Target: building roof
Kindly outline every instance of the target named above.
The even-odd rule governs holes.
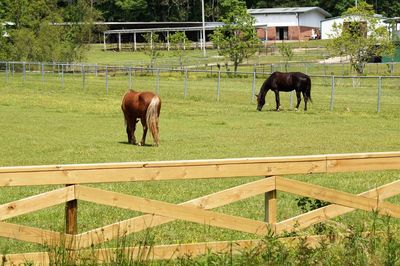
[[[327,17],[331,17],[331,14],[323,9],[319,7],[285,7],[281,8],[272,8],[252,9],[248,9],[248,13],[253,15],[258,14],[276,14],[295,13],[304,13],[316,10],[320,12],[322,14]]]
[[[351,15],[336,16],[336,17],[327,18],[321,21],[322,22],[333,20],[349,18],[349,17],[352,18],[356,18],[360,16],[356,15],[353,15],[349,14]],[[374,14],[373,17],[377,19],[384,19],[384,17],[382,15],[378,14]]]

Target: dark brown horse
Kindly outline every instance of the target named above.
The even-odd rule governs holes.
[[[161,101],[160,97],[151,92],[137,92],[132,90],[128,90],[123,97],[121,108],[124,114],[126,125],[126,130],[128,137],[128,142],[132,144],[136,144],[136,139],[134,134],[136,127],[136,123],[140,120],[143,127],[143,135],[141,141],[137,145],[145,145],[145,141],[148,128],[150,128],[150,133],[151,131],[156,146],[160,145],[159,134],[159,128],[158,124],[160,111],[161,107]]]
[[[301,93],[303,96],[305,105],[304,110],[307,111],[307,103],[309,99],[312,103],[311,96],[311,80],[309,76],[303,73],[299,72],[290,72],[286,73],[280,72],[273,72],[270,76],[263,84],[257,97],[257,110],[260,112],[265,103],[265,97],[269,89],[270,90],[274,91],[276,100],[276,110],[279,111],[280,106],[280,102],[279,91],[289,92],[294,90],[296,91],[297,101],[296,110],[299,106],[301,101]]]

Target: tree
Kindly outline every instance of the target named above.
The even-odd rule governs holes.
[[[288,69],[288,62],[292,59],[294,55],[293,48],[289,43],[282,42],[282,43],[278,45],[279,50],[280,54],[284,57],[285,63],[285,70],[287,73]]]
[[[162,55],[159,49],[160,42],[159,37],[159,35],[155,33],[147,33],[143,35],[143,36],[146,42],[145,47],[145,54],[149,55],[150,59],[150,67],[153,68],[158,57],[159,57]]]
[[[82,59],[88,43],[90,43],[90,38],[94,20],[99,16],[96,10],[92,10],[86,0],[78,0],[71,4],[64,6],[59,6],[57,0],[17,0],[13,1],[6,1],[1,4],[6,6],[5,12],[2,16],[5,21],[9,21],[15,23],[14,28],[7,31],[10,35],[6,40],[1,40],[0,52],[1,60],[40,61],[61,61],[65,62],[78,61]],[[67,21],[69,25],[61,24]]]
[[[344,14],[344,23],[340,25],[334,25],[334,32],[331,37],[333,37],[328,44],[327,48],[333,55],[348,56],[350,61],[351,67],[359,74],[363,74],[365,65],[373,56],[379,56],[392,54],[394,50],[393,44],[390,38],[390,34],[385,26],[379,25],[378,21],[374,16],[374,11],[372,6],[363,1],[358,3],[358,7],[349,8]]]
[[[254,21],[253,17],[247,13],[247,9],[243,2],[235,0],[224,1],[230,3],[229,11],[222,21],[224,25],[215,29],[214,33],[211,36],[214,46],[218,47],[218,51],[219,55],[224,56],[226,60],[232,61],[234,66],[234,72],[236,73],[239,64],[243,62],[243,59],[248,58],[256,52],[258,44],[260,43],[253,25]]]
[[[185,33],[183,32],[176,32],[173,34],[169,35],[169,41],[174,54],[178,57],[181,70],[183,67],[183,61],[186,49],[190,46],[190,42]]]

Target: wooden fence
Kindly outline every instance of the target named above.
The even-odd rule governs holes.
[[[307,227],[355,210],[373,211],[400,219],[400,207],[383,200],[400,193],[400,180],[370,190],[357,195],[289,179],[281,176],[296,174],[355,172],[400,169],[400,152],[345,154],[235,159],[177,161],[72,165],[0,167],[0,187],[50,185],[66,185],[66,187],[4,204],[0,205],[0,237],[8,238],[47,245],[64,245],[74,253],[104,242],[176,220],[182,220],[250,233],[261,236],[271,231],[277,234],[303,229]],[[174,204],[85,186],[85,184],[161,180],[242,177],[260,175],[261,179],[178,204]],[[82,233],[77,233],[78,200],[147,213],[142,215]],[[149,248],[149,259],[169,259],[187,254],[196,255],[204,253],[209,250],[218,251],[246,248],[259,244],[258,240],[239,240],[233,247],[231,242],[220,242],[157,246]],[[9,223],[4,220],[53,206],[66,203],[66,234],[62,233]],[[328,206],[281,221],[277,221],[277,190],[330,202]],[[261,194],[265,194],[266,222],[210,211],[212,209]],[[3,255],[2,260],[4,264],[15,264],[31,261],[40,264],[49,264],[49,254],[45,252]],[[96,250],[99,262],[112,257],[113,249]],[[133,247],[125,250],[138,258],[144,251]]]

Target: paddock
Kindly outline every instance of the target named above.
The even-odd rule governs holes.
[[[272,230],[273,234],[281,235],[286,232],[302,230],[310,226],[356,210],[386,215],[396,218],[400,218],[400,206],[384,200],[399,194],[399,186],[398,171],[392,173],[398,177],[395,181],[372,188],[356,195],[331,188],[326,188],[307,182],[296,181],[287,176],[302,174],[310,177],[315,174],[334,174],[346,172],[356,172],[361,174],[370,171],[400,170],[400,152],[382,152],[378,153],[336,154],[321,155],[209,160],[175,161],[73,165],[62,165],[7,167],[0,167],[0,187],[42,186],[47,185],[62,185],[66,187],[10,202],[0,205],[0,217],[1,223],[0,236],[50,246],[62,245],[70,251],[72,256],[76,256],[80,251],[108,241],[155,227],[178,219],[247,233],[260,237]],[[162,181],[240,177],[259,176],[258,180],[176,204],[106,190],[86,185],[114,182]],[[78,233],[78,224],[85,221],[78,220],[78,201],[86,201],[118,208],[134,210],[144,214],[91,230]],[[11,218],[41,210],[59,204],[66,204],[65,220],[67,232],[63,233],[7,222]],[[144,247],[147,251],[146,259],[166,259],[188,255],[197,255],[210,251],[223,251],[230,247],[226,241],[213,243],[196,243],[162,246]],[[330,204],[322,208],[282,220],[277,219],[279,195],[282,192],[294,194],[326,201]],[[264,221],[210,210],[252,197],[264,194],[264,204],[265,217]],[[51,254],[41,252],[26,254],[3,254],[3,263],[12,265],[29,261],[39,264],[47,264],[53,259]],[[113,248],[95,250],[96,256],[101,263],[113,256]],[[248,240],[242,239],[236,241],[235,250],[251,247],[259,242],[257,238]],[[126,247],[125,252],[139,258],[144,250]]]

